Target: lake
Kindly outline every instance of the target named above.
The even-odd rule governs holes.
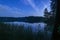
[[[48,30],[49,31],[46,31],[45,28],[48,28],[46,23],[40,22],[42,23],[32,23],[20,22],[5,22],[3,23],[7,24],[14,25],[12,24],[19,26],[20,25],[24,25],[25,29],[28,29],[26,28],[31,27],[33,32],[35,33],[36,32],[37,33],[39,31],[44,32],[43,33],[45,36],[46,38],[46,33],[47,33],[50,40],[51,38],[52,32]],[[47,32],[45,33],[44,33],[45,31]]]
[[[42,22],[40,23],[32,23],[20,22],[3,22],[6,24],[14,25],[12,24],[20,26],[18,25],[24,25],[25,28],[28,28],[28,26],[32,27],[32,30],[37,32],[38,28],[40,29],[38,30],[44,31],[45,24],[46,26],[47,24]]]

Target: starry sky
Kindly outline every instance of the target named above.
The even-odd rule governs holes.
[[[3,17],[1,16],[6,17],[19,17],[32,16],[43,16],[44,14],[44,9],[47,8],[49,12],[50,10],[50,0],[0,0],[0,17]]]

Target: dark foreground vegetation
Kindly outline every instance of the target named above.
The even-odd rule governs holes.
[[[13,26],[15,25],[5,24],[0,22],[0,40],[49,40],[52,38],[49,39],[49,35],[48,37],[46,32],[45,31],[45,36],[43,32],[39,31],[36,33],[38,34],[34,33],[33,34],[32,28],[30,26],[26,29],[25,30],[24,25],[16,26],[18,25]]]

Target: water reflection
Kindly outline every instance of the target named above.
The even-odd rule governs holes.
[[[35,32],[36,31],[37,33],[39,27],[39,30],[44,31],[44,27],[48,24],[42,22],[40,23],[32,23],[20,22],[5,22],[3,23],[8,24],[12,25],[12,24],[20,26],[18,25],[24,25],[25,28],[28,28],[29,26],[33,28],[31,29]]]
[[[24,25],[25,29],[27,29],[28,27],[31,27],[32,28],[33,33],[35,32],[36,34],[38,31],[42,32],[44,36],[44,40],[47,37],[49,38],[47,40],[49,39],[50,40],[51,39],[52,32],[48,30],[46,31],[46,29],[48,29],[48,27],[47,24],[42,22],[41,23],[26,23],[26,22],[4,22],[5,24],[10,24],[10,25],[13,25],[13,24],[19,26],[19,25]],[[45,29],[45,28],[47,28]]]

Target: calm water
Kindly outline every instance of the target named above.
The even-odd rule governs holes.
[[[30,27],[28,26],[32,27],[32,30],[37,32],[39,27],[39,30],[44,31],[44,26],[45,28],[47,24],[42,22],[40,23],[32,23],[20,22],[5,22],[5,24],[9,24],[14,25],[12,24],[20,26],[18,25],[24,25],[25,29],[26,28]]]
[[[33,32],[38,32],[38,30],[39,28],[39,31],[44,32],[42,33],[44,34],[46,38],[46,33],[44,33],[45,32],[45,28],[44,30],[45,26],[47,28],[46,24],[47,26],[47,24],[42,22],[40,23],[32,23],[20,22],[5,22],[5,24],[9,24],[14,25],[12,24],[19,26],[20,25],[24,25],[25,28],[31,27]],[[49,40],[51,39],[52,31],[51,33],[48,29],[47,33]]]

